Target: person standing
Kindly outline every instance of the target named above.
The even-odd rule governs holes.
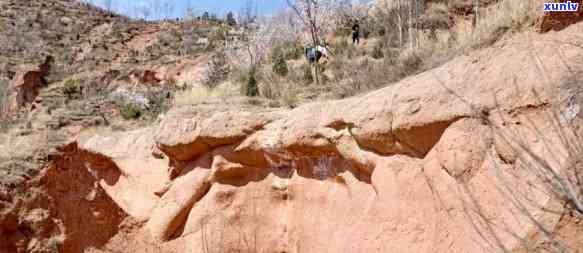
[[[357,19],[352,27],[352,38],[353,44],[359,44],[360,40],[360,27]]]

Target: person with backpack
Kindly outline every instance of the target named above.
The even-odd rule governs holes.
[[[360,28],[358,20],[357,19],[352,27],[352,38],[353,44],[359,44],[360,40]]]
[[[305,52],[306,58],[310,64],[312,64],[318,62],[321,56],[316,48],[317,47],[307,47],[309,46],[305,47]]]
[[[319,62],[322,58],[328,58],[330,54],[330,53],[325,42],[323,45],[319,45],[319,44],[314,47],[306,47],[305,50],[305,54],[308,61],[311,64]]]

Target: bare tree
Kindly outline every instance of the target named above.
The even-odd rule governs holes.
[[[397,19],[399,42],[399,47],[402,47],[403,45],[403,20],[402,15],[401,0],[397,0]],[[385,3],[386,5],[386,2]]]
[[[240,13],[240,18],[239,23],[245,26],[247,26],[255,21],[257,17],[257,6],[255,1],[253,0],[246,0],[243,4]]]
[[[165,0],[163,4],[163,10],[165,14],[165,18],[168,19],[173,14],[175,5],[173,1],[171,0]]]
[[[148,20],[148,19],[152,13],[151,10],[152,9],[148,6],[144,6],[146,5],[139,7],[139,10],[144,20]]]
[[[108,12],[111,12],[112,8],[112,2],[114,1],[110,0],[104,0],[104,6]]]
[[[472,40],[476,40],[476,32],[477,25],[479,21],[479,0],[475,0],[473,4],[474,6],[474,15],[472,21],[472,27],[471,31],[472,35]]]
[[[319,1],[315,0],[286,0],[288,4],[297,15],[302,22],[304,26],[308,31],[311,37],[312,43],[314,46],[318,44],[320,40],[318,17],[319,11],[321,6]]]
[[[232,12],[228,12],[225,19],[226,23],[230,26],[236,26],[237,23],[234,17],[234,14]]]
[[[185,20],[192,21],[196,20],[196,18],[198,15],[198,13],[192,6],[188,5],[189,6],[185,9],[184,18]]]
[[[287,4],[295,13],[303,25],[304,29],[308,32],[311,41],[312,47],[318,46],[321,42],[321,37],[335,24],[335,20],[333,19],[337,5],[337,1],[333,0],[286,0]],[[319,83],[318,66],[319,65],[315,64],[315,75],[316,83]]]
[[[412,49],[418,46],[417,32],[419,28],[419,17],[424,13],[425,0],[397,0],[391,1],[385,0],[379,2],[379,4],[374,8],[376,19],[380,21],[387,36],[388,42],[392,42],[397,44],[399,48],[407,47]],[[396,41],[392,41],[394,38]]]
[[[415,44],[415,35],[414,37],[415,30],[413,24],[414,17],[413,6],[414,5],[413,2],[417,3],[416,2],[416,0],[412,0],[408,5],[407,7],[408,13],[407,24],[408,28],[409,48],[412,49],[413,49]]]

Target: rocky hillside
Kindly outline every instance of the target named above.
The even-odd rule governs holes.
[[[208,31],[201,29],[189,29],[185,26],[198,26],[184,23],[150,23],[135,21],[129,19],[74,0],[28,1],[7,0],[0,3],[0,7],[4,10],[0,15],[0,32],[1,36],[0,57],[4,72],[13,71],[15,66],[23,63],[40,64],[47,55],[54,57],[56,65],[70,74],[93,69],[97,66],[107,66],[113,63],[127,61],[134,63],[156,59],[166,55],[175,55],[191,53],[207,45],[197,45],[195,39],[208,36]]]
[[[2,79],[8,86],[8,107],[1,109],[0,140],[0,252],[328,252],[575,252],[581,249],[583,204],[580,171],[583,90],[580,86],[583,69],[583,24],[577,18],[548,15],[541,20],[554,30],[544,34],[532,31],[509,36],[488,47],[455,58],[441,66],[404,79],[387,87],[347,99],[307,103],[294,109],[269,107],[235,99],[164,108],[174,90],[204,78],[212,43],[214,24],[189,22],[146,23],[121,17],[70,0],[18,1],[1,1],[0,38],[9,41],[1,44]]]
[[[90,225],[97,230],[86,229],[86,234],[68,235],[62,221],[52,219],[60,212],[45,186],[48,182],[42,168],[66,147],[81,131],[98,127],[118,130],[129,129],[155,121],[171,102],[172,93],[183,85],[203,78],[206,66],[205,54],[212,49],[208,37],[216,25],[180,22],[150,22],[136,21],[72,0],[26,1],[0,1],[0,98],[0,189],[0,252],[57,252],[66,237],[88,238],[100,234],[110,236],[115,234],[106,232],[97,224]],[[98,195],[95,199],[104,199],[104,206],[91,205],[92,209],[115,210],[116,206],[108,204],[106,195]],[[67,252],[80,252],[89,245],[66,245]],[[97,236],[95,241],[103,243],[101,237]],[[81,178],[79,187],[86,187]]]
[[[4,10],[0,16],[0,81],[12,98],[8,101],[0,100],[0,107],[6,107],[2,111],[14,112],[25,106],[32,107],[42,106],[47,99],[37,98],[44,87],[49,86],[54,89],[60,85],[62,92],[71,97],[90,98],[103,91],[110,93],[121,93],[125,100],[140,101],[142,107],[150,106],[153,94],[159,95],[161,91],[146,90],[142,87],[138,89],[128,90],[128,86],[138,84],[154,86],[164,85],[169,89],[197,80],[197,67],[202,60],[198,57],[212,48],[208,38],[213,30],[214,24],[202,24],[194,22],[151,22],[135,21],[76,1],[64,0],[40,1],[2,1],[0,8]],[[56,106],[51,102],[51,107]]]

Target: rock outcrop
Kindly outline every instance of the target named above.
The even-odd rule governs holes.
[[[159,126],[113,135],[99,135],[78,139],[78,145],[85,165],[111,199],[129,215],[145,223],[134,238],[152,238],[159,252],[486,252],[519,248],[524,240],[536,238],[539,230],[533,219],[551,228],[561,217],[543,209],[561,210],[562,206],[545,188],[545,167],[560,173],[572,156],[564,140],[573,137],[562,129],[581,123],[577,113],[564,113],[583,95],[571,86],[579,76],[583,49],[579,46],[583,25],[575,25],[555,34],[547,35],[528,33],[515,39],[455,60],[440,67],[363,96],[337,101],[314,103],[291,110],[225,107],[210,105],[176,109],[166,114]],[[131,249],[141,251],[142,241],[124,241]]]
[[[12,96],[11,107],[13,111],[28,104],[32,104],[39,94],[39,90],[47,85],[46,78],[50,72],[53,59],[51,56],[47,56],[43,63],[36,67],[27,66],[17,73],[13,81],[12,88],[14,92]]]
[[[145,70],[141,78],[143,83],[154,85],[159,84],[161,80],[156,76],[156,72],[149,70]]]
[[[14,102],[12,108],[17,108],[22,107],[33,102],[38,95],[40,88],[46,86],[46,81],[41,71],[36,71],[27,71],[17,74],[14,82],[13,83],[13,88],[15,92],[14,98]]]

